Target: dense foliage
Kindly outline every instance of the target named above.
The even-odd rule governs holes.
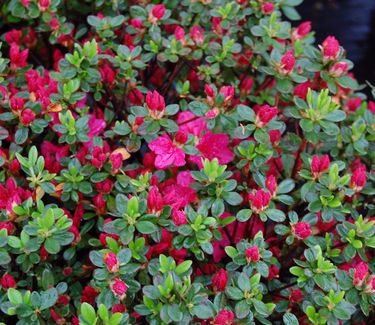
[[[1,0],[0,112],[0,319],[6,324],[217,324],[370,324],[375,303],[374,226],[375,103],[368,100],[350,70],[354,64],[345,58],[345,52],[333,35],[316,47],[310,22],[290,24],[300,18],[295,8],[303,0],[181,0],[150,1],[72,0]]]

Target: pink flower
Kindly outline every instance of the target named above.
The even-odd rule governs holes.
[[[303,38],[309,34],[311,30],[311,22],[309,21],[307,21],[302,23],[294,30],[293,34],[293,38],[297,40]]]
[[[220,269],[212,278],[212,283],[213,287],[216,292],[224,291],[226,287],[228,280],[228,273],[224,269]]]
[[[333,60],[337,59],[340,53],[340,45],[336,38],[332,36],[328,36],[323,42],[321,47],[322,49],[323,57],[326,61],[329,60]]]
[[[162,4],[158,4],[153,7],[149,15],[149,21],[154,24],[155,24],[164,17],[165,13],[165,6]]]
[[[107,159],[107,156],[103,149],[104,148],[98,147],[100,146],[95,146],[92,151],[92,155],[91,162],[93,166],[100,170],[103,166]]]
[[[337,78],[341,77],[342,76],[348,71],[348,67],[349,67],[348,63],[344,62],[338,62],[331,66],[329,72],[332,77]]]
[[[20,122],[25,126],[29,126],[35,119],[36,115],[31,109],[27,109],[23,111],[20,118]]]
[[[6,273],[1,277],[0,282],[0,284],[3,289],[6,290],[10,288],[16,288],[17,284],[13,276],[7,273]]]
[[[312,232],[311,225],[305,222],[299,222],[292,225],[292,232],[296,238],[297,237],[299,239],[305,239],[311,236]]]
[[[234,157],[233,152],[228,148],[229,142],[229,138],[227,134],[214,134],[210,132],[206,132],[202,137],[198,145],[197,144],[197,149],[201,152],[202,156],[210,160],[217,158],[220,164],[226,164],[232,161]]]
[[[375,114],[375,102],[371,101],[369,101],[368,104],[368,110],[373,113]]]
[[[38,6],[40,11],[47,11],[50,5],[51,0],[38,0]]]
[[[164,97],[159,94],[156,90],[152,91],[149,91],[146,96],[146,102],[150,115],[153,119],[158,120],[163,117],[165,109],[165,102]]]
[[[273,3],[269,2],[267,2],[261,5],[263,6],[261,7],[263,14],[266,14],[267,15],[272,13],[274,9],[274,7]]]
[[[103,257],[105,265],[110,273],[115,273],[119,271],[119,264],[118,259],[116,254],[112,252],[106,252]]]
[[[233,86],[224,86],[220,89],[219,93],[223,95],[224,99],[223,105],[226,106],[230,104],[234,96],[235,92],[235,90]]]
[[[256,115],[256,119],[255,123],[257,127],[262,128],[266,126],[278,113],[278,111],[277,107],[270,107],[268,104],[261,106],[257,109]]]
[[[185,33],[184,29],[180,26],[177,26],[174,32],[174,37],[175,35],[176,40],[183,41],[185,40]]]
[[[258,262],[260,259],[260,254],[259,249],[258,247],[254,245],[246,249],[245,253],[248,263],[253,262]]]
[[[235,316],[233,312],[229,310],[221,310],[214,319],[214,325],[232,325],[234,321],[234,318]]]
[[[202,117],[195,116],[192,112],[188,111],[186,111],[178,113],[177,118],[177,123],[179,126],[179,132],[183,133],[187,135],[191,134],[197,137],[203,132],[201,131],[206,131],[207,129],[207,125],[205,119]]]
[[[256,212],[254,213],[259,213],[267,209],[268,206],[271,200],[271,195],[269,192],[265,192],[263,189],[259,189],[261,190],[258,190],[254,193],[250,193],[248,194],[248,198],[250,202],[252,211]]]
[[[289,51],[285,53],[280,62],[280,73],[284,75],[287,75],[291,73],[292,72],[296,62],[294,54],[294,50],[289,50]]]
[[[178,226],[185,224],[188,224],[187,218],[184,212],[185,211],[177,210],[173,210],[172,215],[172,219],[175,225]]]
[[[186,164],[185,159],[185,155],[184,151],[175,144],[170,138],[167,134],[163,134],[158,138],[149,143],[149,147],[156,155],[155,162],[155,166],[160,169],[164,169],[172,165],[179,166],[183,166]]]
[[[320,157],[318,155],[314,155],[311,162],[311,171],[314,177],[316,178],[320,177],[320,175],[329,169],[330,164],[330,160],[328,155],[326,154]]]
[[[266,181],[265,183],[266,187],[273,197],[274,196],[276,195],[277,187],[277,182],[275,176],[271,175],[269,175],[268,177],[267,175]]]
[[[308,89],[312,87],[312,84],[310,80],[309,80],[305,82],[297,85],[294,89],[293,95],[298,97],[302,99],[306,99],[307,94],[308,90]]]
[[[5,37],[6,42],[10,44],[15,43],[18,45],[22,44],[21,43],[21,38],[22,34],[20,30],[12,29],[12,30],[4,34],[4,39]]]
[[[197,26],[193,26],[193,27],[190,32],[190,36],[193,41],[197,44],[202,44],[204,41],[204,31],[201,27]]]
[[[110,287],[110,288],[113,294],[119,298],[121,300],[123,300],[126,296],[126,292],[128,288],[128,287],[125,283],[125,282],[118,278],[116,278],[111,282]]]
[[[166,183],[168,184],[163,184],[163,189],[162,189],[164,204],[166,205],[170,204],[172,208],[177,210],[185,207],[189,204],[194,202],[197,198],[195,191],[191,188],[174,183],[170,184]]]
[[[356,192],[360,192],[362,190],[366,183],[367,179],[366,171],[366,167],[364,166],[362,166],[355,169],[351,177],[350,183],[350,187],[354,189]]]
[[[153,214],[159,215],[162,211],[164,206],[163,199],[157,187],[153,186],[149,192],[147,197],[147,201],[148,213]]]
[[[353,284],[357,287],[361,287],[369,274],[369,269],[368,264],[362,261],[355,265],[354,269],[353,280]]]
[[[362,99],[359,97],[355,97],[357,98],[352,98],[348,100],[344,108],[347,111],[352,112],[356,112],[357,110],[360,106],[362,102]]]
[[[122,166],[123,162],[123,155],[120,153],[111,153],[110,157],[109,158],[110,163],[111,161],[112,169],[112,174],[116,174]]]

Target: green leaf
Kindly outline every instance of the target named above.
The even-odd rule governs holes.
[[[186,260],[188,261],[185,261],[181,263],[176,267],[175,272],[179,275],[184,273],[188,271],[190,268],[192,264],[192,261],[190,260]]]
[[[28,137],[29,129],[27,128],[20,128],[16,131],[15,136],[15,140],[16,144],[22,144],[26,141]]]
[[[61,247],[59,243],[56,239],[52,238],[47,238],[44,245],[48,253],[52,254],[56,254],[60,251]]]
[[[42,310],[47,309],[53,306],[56,302],[58,298],[58,293],[56,289],[57,288],[51,288],[41,293],[41,305],[40,309]]]
[[[96,313],[94,308],[89,304],[85,302],[81,304],[81,312],[83,319],[89,323],[91,325],[96,324]]]
[[[9,288],[7,292],[7,295],[9,300],[13,305],[17,305],[22,304],[23,300],[21,293],[17,290],[13,288]]]
[[[137,231],[138,230],[140,233],[145,234],[149,234],[154,233],[157,229],[157,228],[152,222],[148,221],[141,221],[136,224]]]
[[[333,314],[339,319],[344,320],[349,320],[356,310],[356,309],[353,305],[348,302],[344,301],[342,301],[338,304],[337,304],[333,310]]]
[[[193,307],[192,312],[195,315],[199,318],[202,319],[208,319],[213,317],[214,316],[214,312],[213,308],[209,306],[204,304],[200,304]]]
[[[285,325],[298,325],[299,323],[297,318],[294,314],[290,313],[285,313],[283,316],[283,321]]]
[[[284,221],[286,217],[283,211],[276,209],[267,209],[265,212],[265,213],[267,216],[267,217],[276,222],[282,222]]]
[[[241,222],[246,222],[250,218],[252,214],[252,210],[248,209],[243,209],[239,211],[236,216],[236,219]]]
[[[254,299],[253,301],[252,301],[256,311],[262,316],[264,317],[268,317],[271,314],[272,310],[269,310],[268,305],[259,300]]]

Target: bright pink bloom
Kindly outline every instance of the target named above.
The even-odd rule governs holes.
[[[254,245],[246,249],[245,253],[248,263],[253,262],[257,262],[261,259],[259,249],[258,247]]]
[[[164,169],[172,165],[179,166],[183,166],[186,164],[185,159],[185,155],[184,151],[173,142],[167,134],[163,134],[158,138],[149,143],[149,148],[156,154],[155,163],[155,167],[160,169]]]
[[[177,118],[177,123],[179,126],[179,132],[184,133],[187,135],[191,134],[197,137],[198,136],[200,135],[202,131],[207,131],[207,125],[205,120],[203,117],[199,117],[195,116],[192,112],[188,111],[186,111],[178,113]]]
[[[368,104],[368,110],[373,113],[375,114],[375,102],[371,101],[369,101]]]
[[[175,225],[178,226],[185,224],[188,224],[187,218],[184,212],[185,211],[178,210],[174,210],[172,213],[172,219]]]
[[[214,319],[214,325],[232,325],[234,321],[235,316],[233,312],[229,310],[221,310]]]
[[[272,107],[266,104],[267,105],[265,105],[258,107],[257,111],[255,125],[256,123],[257,127],[262,128],[266,126],[278,113],[278,111],[277,107]]]
[[[361,287],[369,274],[369,269],[368,264],[362,261],[355,265],[354,269],[353,280],[353,284],[357,287]]]
[[[320,175],[329,169],[330,164],[330,160],[328,155],[326,154],[320,157],[318,155],[314,155],[311,162],[311,169],[312,173],[315,178],[319,177]]]
[[[356,112],[358,108],[359,108],[362,103],[362,99],[360,97],[356,97],[348,100],[345,106],[346,109],[350,112]]]
[[[228,273],[224,269],[220,269],[212,278],[212,283],[213,287],[216,292],[224,291],[226,287],[228,280]]]
[[[19,111],[23,110],[24,106],[25,103],[23,98],[19,97],[17,97],[13,96],[10,100],[10,106],[12,110]]]
[[[332,36],[328,36],[323,42],[321,48],[322,46],[322,51],[324,59],[327,60],[334,60],[338,58],[340,51],[340,45],[336,38]]]
[[[307,223],[302,221],[303,222],[299,222],[292,225],[292,232],[296,238],[297,237],[299,239],[305,239],[311,236],[312,232],[312,230],[310,224]]]
[[[250,193],[248,194],[248,198],[250,202],[252,211],[256,213],[259,213],[267,209],[268,206],[271,200],[271,195],[269,192],[265,192],[263,189],[259,189],[261,190],[258,190],[254,193]]]
[[[197,144],[197,148],[201,153],[203,158],[206,158],[210,160],[217,158],[220,164],[226,164],[232,161],[234,157],[233,152],[228,148],[229,142],[229,138],[227,134],[214,134],[210,132],[206,132],[202,137],[198,145]]]
[[[166,182],[163,186],[162,190],[164,203],[166,205],[171,205],[172,208],[177,210],[185,207],[189,204],[194,202],[197,198],[195,191],[189,187],[183,186],[179,184],[168,182]]]
[[[116,254],[112,252],[106,252],[103,257],[105,265],[110,273],[115,273],[119,271],[119,264],[118,259]]]

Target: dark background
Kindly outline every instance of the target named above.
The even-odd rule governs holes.
[[[355,63],[354,73],[358,80],[363,84],[366,80],[375,85],[375,0],[305,0],[301,5],[296,8],[301,15],[303,21],[308,20],[312,21],[312,28],[316,33],[315,35],[317,44],[320,44],[327,36],[332,35],[336,37],[340,43],[347,51],[347,57]]]

